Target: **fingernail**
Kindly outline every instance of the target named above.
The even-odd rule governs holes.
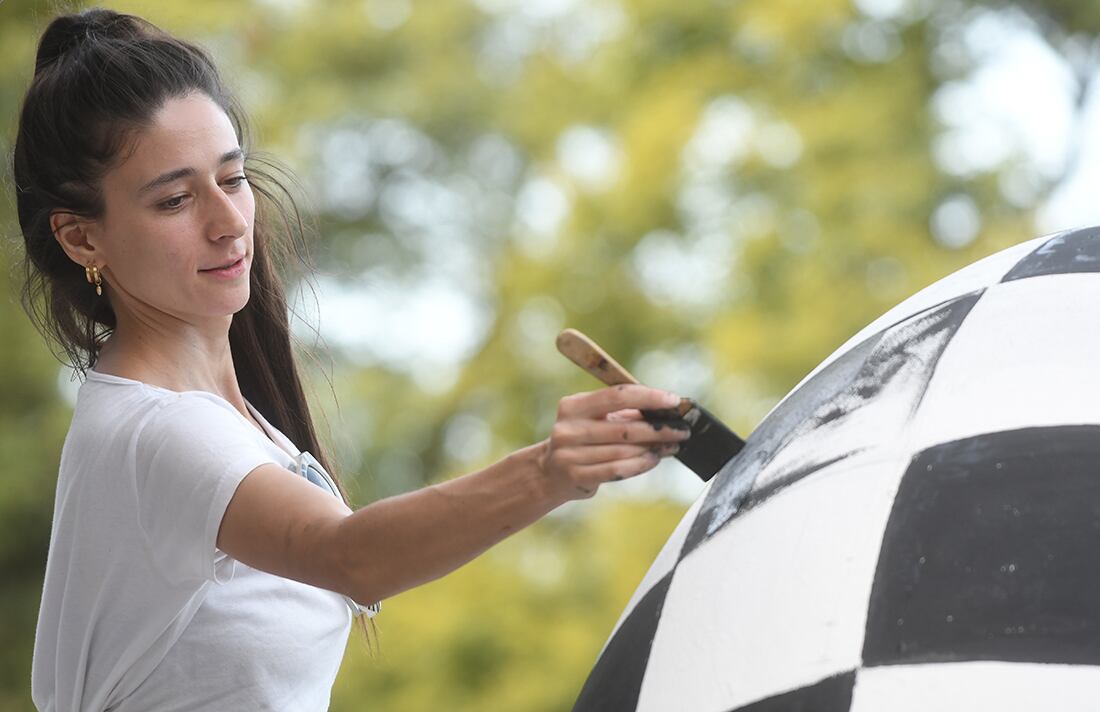
[[[666,396],[665,401],[670,406],[678,405],[681,400],[679,396],[675,394],[670,392],[666,392]]]

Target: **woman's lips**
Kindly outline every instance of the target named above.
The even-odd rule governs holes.
[[[245,269],[245,261],[243,257],[236,262],[226,267],[204,270],[200,270],[201,273],[207,274],[218,277],[227,278],[234,278],[244,273]]]

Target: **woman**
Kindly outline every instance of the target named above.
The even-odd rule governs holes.
[[[24,99],[14,156],[18,213],[27,251],[25,304],[34,322],[84,376],[61,457],[52,532],[33,661],[32,694],[40,710],[324,709],[354,615],[375,610],[364,606],[442,576],[566,501],[594,495],[600,484],[646,472],[688,436],[686,429],[652,428],[638,411],[673,406],[678,396],[642,386],[607,388],[562,398],[550,436],[477,472],[351,511],[337,482],[328,477],[293,359],[277,258],[293,252],[302,226],[288,195],[249,155],[242,115],[204,52],[132,16],[98,9],[56,18],[41,37],[33,80]]]

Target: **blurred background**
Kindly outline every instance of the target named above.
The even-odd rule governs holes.
[[[103,3],[142,16],[211,50],[257,127],[253,147],[276,155],[299,175],[303,203],[318,225],[314,276],[292,286],[295,332],[301,341],[311,398],[356,505],[480,468],[547,435],[561,396],[600,386],[555,352],[554,337],[566,325],[590,334],[645,383],[695,397],[745,436],[806,372],[870,320],[912,293],[969,262],[1042,233],[1100,222],[1100,106],[1095,79],[1100,59],[1100,4],[1075,0],[285,0],[156,2]],[[672,459],[640,479],[603,488],[595,499],[563,508],[449,577],[387,601],[379,619],[381,653],[372,657],[354,634],[333,693],[332,709],[567,711],[634,587],[702,484]],[[0,710],[28,710],[31,655],[60,452],[78,382],[53,358],[19,307],[13,267],[22,253],[9,166],[18,106],[31,76],[37,37],[58,8],[53,3],[9,0],[0,4],[0,147],[4,156],[0,225],[7,291],[0,303],[0,370],[8,375],[0,395]]]

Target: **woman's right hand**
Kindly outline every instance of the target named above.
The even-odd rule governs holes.
[[[663,456],[674,454],[679,448],[678,443],[690,437],[690,427],[681,419],[657,427],[644,419],[640,410],[667,410],[679,405],[680,397],[666,391],[635,384],[623,384],[563,397],[560,401],[556,420],[539,459],[541,470],[549,486],[567,500],[592,497],[601,484],[639,475],[653,468]]]

